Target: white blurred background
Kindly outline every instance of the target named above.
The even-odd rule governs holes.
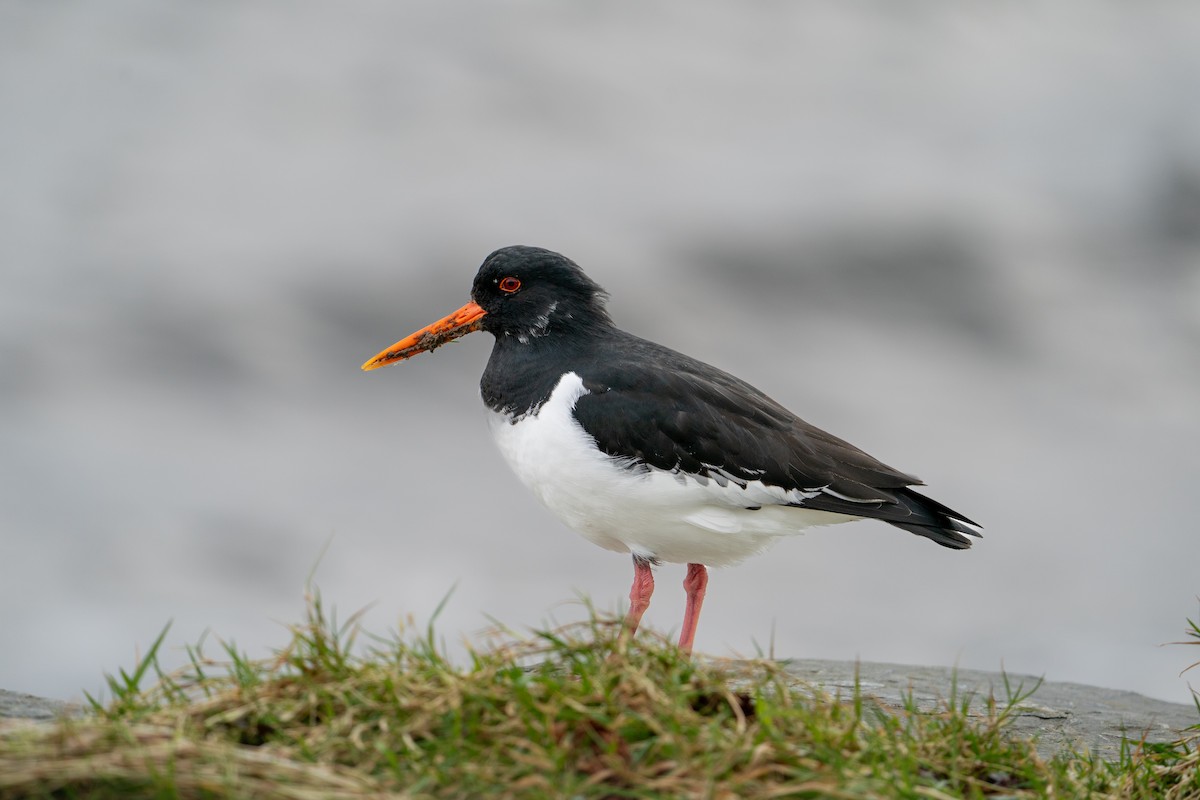
[[[965,3],[465,2],[56,3],[16,0],[0,5],[0,687],[67,699],[102,687],[102,673],[129,666],[171,618],[166,664],[207,629],[258,656],[287,641],[283,625],[301,618],[304,581],[328,542],[315,581],[343,617],[368,604],[367,627],[382,632],[410,613],[422,623],[455,585],[437,628],[452,645],[488,626],[487,614],[517,629],[584,617],[578,595],[620,612],[632,577],[628,558],[594,548],[545,513],[508,472],[489,440],[476,385],[492,342],[485,333],[385,372],[361,374],[359,364],[382,347],[464,303],[478,262],[495,247],[522,242],[564,251],[610,291],[618,324],[739,374],[806,418],[930,483],[929,494],[985,524],[985,538],[969,552],[953,552],[876,522],[815,531],[713,577],[696,647],[712,655],[751,654],[773,642],[776,655],[1008,669],[1188,701],[1189,648],[1165,647],[1200,609],[1200,538],[1195,520],[1200,438],[1200,7],[1192,2]],[[664,565],[647,622],[664,631],[680,625],[683,568]]]

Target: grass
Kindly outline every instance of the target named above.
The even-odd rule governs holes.
[[[629,641],[615,620],[593,616],[590,622],[521,639],[510,636],[470,655],[467,663],[453,664],[431,630],[376,639],[363,633],[354,619],[339,626],[313,592],[305,620],[291,629],[291,642],[273,658],[255,662],[225,644],[220,659],[209,659],[200,645],[188,648],[189,666],[163,675],[156,660],[166,629],[134,669],[108,678],[111,701],[92,700],[93,713],[82,719],[0,728],[0,799],[21,798],[523,798],[1157,798],[1176,800],[1200,798],[1200,730],[1170,745],[1129,744],[1115,762],[1074,754],[1043,760],[1031,742],[1007,735],[1005,726],[1026,694],[990,700],[985,718],[967,716],[968,700],[954,697],[937,713],[880,708],[856,691],[846,700],[800,685],[773,661],[717,663],[684,658],[671,643],[649,632]]]

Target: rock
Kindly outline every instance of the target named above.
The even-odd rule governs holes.
[[[791,660],[784,662],[789,673],[804,682],[820,687],[828,693],[845,697],[853,693],[856,677],[863,696],[873,698],[890,708],[902,708],[910,694],[918,710],[932,712],[945,708],[953,696],[957,707],[968,701],[970,716],[986,717],[988,697],[995,697],[999,709],[1004,707],[1011,693],[1022,699],[1006,729],[1015,735],[1036,737],[1039,753],[1046,757],[1076,749],[1109,759],[1118,757],[1123,737],[1135,741],[1166,742],[1178,739],[1188,727],[1200,725],[1200,712],[1196,707],[1153,699],[1135,693],[1070,683],[1041,682],[1038,677],[971,670],[872,663]]]
[[[0,690],[0,720],[7,718],[26,719],[50,721],[64,715],[75,716],[81,715],[83,711],[80,706],[57,700],[49,699],[26,694]]]

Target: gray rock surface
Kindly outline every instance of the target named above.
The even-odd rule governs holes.
[[[57,700],[44,698],[0,689],[0,720],[9,719],[26,719],[50,721],[64,715],[76,716],[83,713],[81,706]]]
[[[801,683],[813,685],[832,695],[849,696],[857,683],[864,697],[872,698],[889,707],[902,708],[910,695],[919,710],[933,712],[946,707],[953,697],[957,706],[968,701],[971,715],[986,717],[989,696],[1003,707],[1011,693],[1023,698],[1008,729],[1016,735],[1036,737],[1039,751],[1047,756],[1074,748],[1108,758],[1117,757],[1123,738],[1155,742],[1172,741],[1190,726],[1200,725],[1200,712],[1195,707],[1152,699],[1135,693],[1076,684],[1044,682],[1033,676],[1007,675],[985,671],[873,663],[838,662],[813,660],[785,660],[787,671]],[[0,690],[0,722],[5,718],[50,721],[64,714],[84,714],[82,707],[60,701]]]
[[[993,696],[1002,708],[1011,695],[1021,698],[1015,715],[1007,729],[1017,735],[1036,737],[1039,752],[1046,756],[1076,748],[1110,759],[1118,756],[1123,738],[1139,741],[1160,742],[1176,740],[1187,727],[1200,725],[1200,712],[1196,707],[1152,699],[1136,693],[1071,683],[1040,682],[1038,677],[971,670],[874,663],[787,660],[788,673],[831,694],[847,696],[853,692],[856,678],[862,694],[892,708],[902,708],[910,695],[919,710],[932,712],[944,708],[953,696],[957,706],[968,700],[971,716],[986,717],[988,699]]]

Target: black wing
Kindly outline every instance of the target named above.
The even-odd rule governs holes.
[[[755,480],[784,489],[816,493],[791,505],[885,521],[947,547],[964,549],[972,543],[963,534],[979,536],[976,523],[908,487],[922,484],[918,478],[891,468],[850,444],[802,420],[749,384],[713,367],[647,341],[634,337],[619,360],[594,360],[583,370],[586,393],[577,402],[574,415],[604,453],[641,465],[743,484]]]

